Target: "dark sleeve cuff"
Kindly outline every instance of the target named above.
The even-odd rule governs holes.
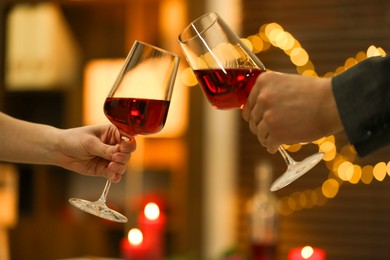
[[[346,134],[360,156],[366,155],[386,145],[390,144],[390,56],[384,57],[374,57],[365,60],[341,74],[335,76],[332,80],[333,91],[340,115]]]

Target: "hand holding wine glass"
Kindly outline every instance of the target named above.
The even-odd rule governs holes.
[[[246,102],[248,96],[258,76],[266,70],[262,63],[233,32],[218,14],[214,13],[208,13],[194,20],[179,36],[179,42],[182,49],[189,64],[198,80],[203,92],[213,107],[219,109],[242,109]],[[287,171],[272,184],[271,189],[273,191],[280,189],[289,184],[304,174],[316,165],[323,158],[323,153],[316,153],[299,162],[293,160],[281,145],[278,149],[287,164]]]
[[[137,135],[147,135],[159,132],[163,129],[167,116],[180,59],[177,55],[143,42],[135,41],[135,42],[125,61],[125,63],[105,101],[104,106],[104,112],[106,116],[118,129],[122,135],[122,139],[127,140],[133,138]],[[127,218],[122,214],[111,209],[106,204],[106,197],[112,182],[108,180],[101,196],[97,201],[91,201],[75,198],[69,200],[71,204],[80,209],[97,216],[110,220],[123,223],[127,222]]]
[[[277,152],[278,146],[285,143],[289,144],[302,143],[308,142],[343,131],[343,127],[339,115],[334,97],[331,78],[314,77],[295,74],[268,71],[258,77],[247,100],[247,102],[242,112],[242,118],[249,123],[249,128],[253,134],[257,136],[258,141],[271,153]]]

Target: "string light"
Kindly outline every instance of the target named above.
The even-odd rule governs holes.
[[[348,182],[352,184],[356,184],[360,182],[364,184],[370,184],[374,179],[378,181],[383,181],[387,175],[390,177],[390,162],[380,162],[375,165],[369,165],[361,166],[353,163],[357,156],[353,146],[349,145],[342,147],[338,153],[335,138],[333,135],[311,142],[318,146],[319,151],[325,154],[323,159],[326,163],[327,167],[330,171],[329,177],[325,180],[319,188],[294,193],[288,196],[280,198],[279,203],[279,210],[281,214],[288,215],[300,210],[311,207],[324,205],[328,199],[335,198],[343,182]],[[257,33],[242,39],[250,50],[255,54],[266,51],[272,46],[280,49],[287,55],[299,74],[307,76],[319,77],[308,53],[296,39],[280,25],[273,22],[274,23],[263,24]],[[327,72],[321,77],[332,77],[345,71],[360,62],[370,57],[377,56],[385,56],[386,52],[382,48],[371,45],[366,52],[360,51],[353,57],[347,58],[343,65],[339,67],[333,72]],[[189,86],[196,85],[196,79],[194,75],[185,69],[186,76],[182,76],[183,83]],[[294,145],[283,145],[289,152],[298,152],[304,144],[296,144]]]

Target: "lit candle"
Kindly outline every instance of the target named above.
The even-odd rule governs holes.
[[[127,260],[142,260],[149,259],[150,253],[149,249],[148,249],[143,240],[143,235],[141,231],[139,229],[133,228],[128,232],[128,236],[121,241],[121,249],[122,257]]]
[[[145,243],[150,249],[151,254],[153,258],[157,260],[164,258],[164,236],[165,226],[166,220],[164,214],[160,210],[160,209],[156,203],[150,202],[145,207],[139,218],[139,222],[140,226],[144,233],[144,237]]]
[[[288,255],[288,260],[325,260],[325,251],[319,248],[314,248],[310,246],[306,246],[304,247],[291,249]]]

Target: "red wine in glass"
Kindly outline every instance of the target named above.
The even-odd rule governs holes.
[[[107,98],[104,105],[104,112],[108,119],[123,133],[129,136],[142,135],[146,135],[156,133],[162,130],[165,124],[168,112],[170,101],[166,100],[143,99],[135,98]]]
[[[243,108],[246,102],[248,96],[256,80],[257,76],[261,74],[264,70],[253,68],[229,68],[225,69],[209,69],[193,70],[202,88],[204,93],[214,108],[221,109]]]

